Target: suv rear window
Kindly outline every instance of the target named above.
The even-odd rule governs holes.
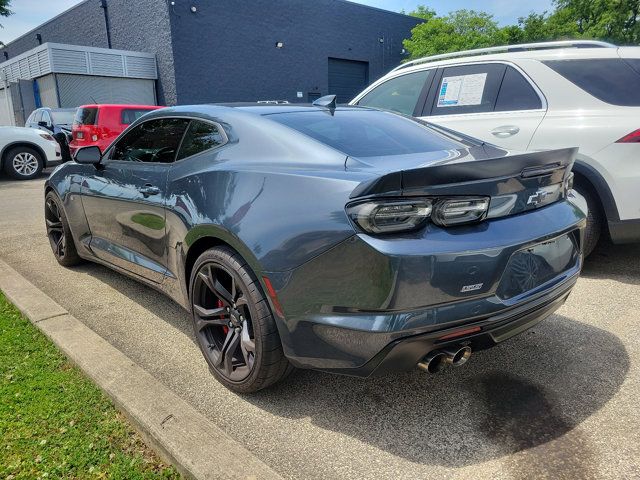
[[[123,109],[121,113],[121,123],[125,125],[129,125],[139,118],[143,115],[150,112],[152,110],[144,109]]]
[[[588,93],[600,100],[613,105],[624,106],[640,106],[640,90],[638,86],[640,82],[640,74],[624,59],[583,59],[578,60],[561,60],[547,61],[543,63]]]
[[[287,126],[348,155],[358,157],[365,157],[410,154],[442,150],[458,149],[462,146],[413,120],[384,111],[338,109],[333,116],[322,110],[272,114],[266,116],[270,119]]]
[[[79,108],[76,113],[74,120],[74,125],[97,125],[97,120],[98,108]]]

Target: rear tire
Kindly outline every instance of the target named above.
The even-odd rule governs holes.
[[[11,177],[18,180],[29,180],[38,177],[44,168],[44,161],[40,153],[31,147],[24,146],[20,146],[9,149],[4,156],[4,171]]]
[[[268,387],[286,377],[293,369],[284,354],[274,317],[257,279],[241,256],[228,247],[216,247],[206,251],[195,261],[190,280],[190,295],[194,332],[199,346],[209,366],[210,370],[217,380],[231,390],[240,393],[251,393]]]
[[[573,187],[577,192],[585,198],[588,208],[588,212],[583,251],[585,258],[590,255],[598,243],[602,232],[604,221],[604,215],[600,203],[592,190],[582,185],[577,185]]]
[[[52,190],[45,195],[45,219],[48,238],[54,255],[59,264],[65,267],[71,267],[79,264],[83,262],[77,251],[73,237],[70,230],[66,215],[62,207],[62,203],[57,195]]]

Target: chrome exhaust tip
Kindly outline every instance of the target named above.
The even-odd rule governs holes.
[[[418,368],[426,372],[431,374],[436,373],[444,367],[447,360],[447,355],[442,351],[434,351],[429,354],[420,362],[417,365]]]
[[[460,348],[446,349],[442,351],[446,356],[445,362],[448,364],[456,367],[464,365],[469,359],[472,353],[472,349],[468,346],[465,346]]]

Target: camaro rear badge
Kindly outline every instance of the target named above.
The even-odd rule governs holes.
[[[463,286],[461,290],[461,293],[463,293],[478,290],[482,288],[483,284],[484,283],[478,283],[480,284],[475,284]]]

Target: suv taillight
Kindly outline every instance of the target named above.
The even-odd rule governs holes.
[[[619,139],[616,143],[640,143],[640,129],[638,129],[634,131]]]

